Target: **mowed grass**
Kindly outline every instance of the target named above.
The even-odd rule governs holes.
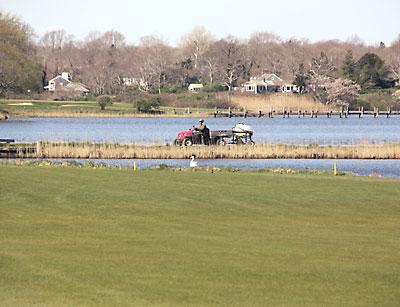
[[[365,178],[348,176],[336,177],[325,175],[282,175],[263,172],[186,172],[150,170],[134,173],[126,170],[15,166],[0,166],[0,302],[1,306],[40,305],[163,305],[167,306],[208,305],[242,306],[246,305],[325,306],[396,306],[400,301],[400,181],[393,179]]]

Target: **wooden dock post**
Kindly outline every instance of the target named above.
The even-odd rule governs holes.
[[[228,117],[231,118],[232,116],[231,106],[230,108],[229,106],[228,111]]]
[[[388,119],[391,113],[391,107],[388,107],[387,110],[387,117]]]
[[[346,119],[348,117],[349,111],[348,107],[346,107],[345,116]]]
[[[245,107],[244,109],[244,114],[243,114],[245,119],[246,117],[247,119],[247,115],[248,113]]]
[[[36,144],[36,157],[41,157],[42,155],[42,148],[41,141],[37,141]]]
[[[379,110],[378,107],[374,107],[374,118],[377,118],[379,114]]]

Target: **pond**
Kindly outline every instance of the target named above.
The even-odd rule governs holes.
[[[126,143],[146,145],[151,144],[171,144],[179,131],[186,130],[197,124],[197,118],[29,118],[25,119],[14,119],[6,121],[0,121],[0,138],[10,138],[20,142],[53,141],[82,141],[97,142]],[[348,145],[360,143],[400,143],[400,116],[374,118],[370,116],[359,118],[354,115],[346,119],[321,117],[317,118],[300,118],[294,117],[288,118],[276,117],[272,119],[264,118],[206,118],[206,124],[211,130],[224,129],[230,129],[237,123],[243,122],[252,126],[254,130],[254,139],[256,143],[273,144],[279,143],[286,144],[309,144],[332,145],[339,144]]]

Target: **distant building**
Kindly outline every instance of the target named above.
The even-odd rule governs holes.
[[[201,84],[190,84],[188,88],[189,92],[199,92],[203,87],[203,85]]]
[[[139,84],[139,83],[138,79],[130,77],[122,77],[121,81],[124,86],[134,86]]]
[[[51,93],[59,94],[63,94],[67,96],[80,96],[85,95],[89,93],[89,89],[84,85],[80,83],[76,82],[72,82],[70,79],[70,76],[68,72],[63,72],[62,74],[57,76],[50,80],[48,85],[43,88]]]
[[[295,85],[290,83],[286,83],[285,81],[275,74],[271,73],[266,73],[258,77],[251,77],[249,81],[243,84],[242,92],[253,93],[257,94],[268,93],[280,93],[278,92],[287,93],[295,93],[293,92],[299,93],[301,89]]]

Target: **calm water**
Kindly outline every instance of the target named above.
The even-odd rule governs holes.
[[[144,144],[159,144],[172,143],[178,132],[188,129],[197,124],[197,118],[34,118],[32,119],[16,119],[5,121],[0,121],[0,138],[11,138],[19,142],[52,141],[82,141]],[[314,144],[326,145],[343,144],[353,144],[365,142],[378,143],[400,143],[400,116],[374,118],[369,116],[363,118],[351,117],[346,119],[334,118],[320,117],[316,119],[292,117],[288,119],[277,117],[272,119],[262,118],[210,118],[205,120],[210,129],[230,129],[237,123],[243,122],[252,126],[254,130],[254,139],[256,143]]]
[[[333,170],[333,165],[336,161],[339,172],[349,172],[360,175],[379,175],[385,177],[400,177],[400,160],[337,160],[323,159],[319,160],[297,159],[241,159],[237,160],[225,159],[212,159],[208,160],[198,160],[198,166],[203,167],[209,166],[239,168],[237,169],[252,170],[270,168],[291,168],[305,170]],[[189,160],[179,160],[173,159],[169,160],[163,159],[136,159],[137,166],[141,169],[149,168],[156,165],[165,164],[172,167],[176,167],[189,166]],[[102,159],[90,160],[96,163],[105,163],[114,166],[128,166],[132,167],[134,160],[129,159],[123,160]],[[83,163],[88,160],[74,160]],[[57,158],[55,161],[63,161]]]

